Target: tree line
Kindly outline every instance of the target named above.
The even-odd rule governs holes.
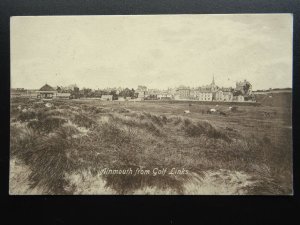
[[[109,90],[111,91],[105,90],[94,90],[90,88],[84,88],[80,89],[77,87],[75,87],[71,90],[63,90],[59,87],[58,86],[57,91],[61,93],[66,92],[67,92],[71,94],[71,98],[101,98],[102,95],[112,95],[114,100],[118,99],[119,97],[130,98],[136,98],[138,94],[135,91],[132,87],[132,89],[126,88],[122,90],[119,92],[116,90]]]

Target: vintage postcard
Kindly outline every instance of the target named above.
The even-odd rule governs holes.
[[[184,14],[180,15],[49,16],[23,16],[11,17],[10,25],[11,35],[10,177],[9,186],[9,195],[221,195],[293,195],[292,134],[292,84],[293,14]]]

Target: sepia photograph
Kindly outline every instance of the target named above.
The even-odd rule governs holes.
[[[9,195],[293,195],[292,85],[293,87],[293,14],[272,14],[190,14],[71,16],[14,16],[10,18],[10,53],[11,57],[10,92],[10,148]]]

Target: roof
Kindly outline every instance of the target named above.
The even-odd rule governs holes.
[[[55,89],[50,86],[51,85],[45,84],[44,86],[39,89],[39,91],[55,91]]]
[[[189,89],[190,89],[190,88],[183,85],[180,85],[180,86],[176,88],[176,90]]]
[[[202,93],[214,93],[212,91],[204,88],[199,88],[194,91],[196,91]]]
[[[201,90],[198,92],[202,93],[206,93],[213,94],[213,92],[204,90],[203,91]]]
[[[231,88],[220,88],[222,89],[218,89],[224,92],[231,92]]]
[[[190,88],[186,87],[180,87],[176,89],[177,91],[182,90],[190,90]]]

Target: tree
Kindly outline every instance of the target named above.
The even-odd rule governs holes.
[[[117,100],[118,99],[118,95],[116,94],[116,90],[112,90],[112,92],[111,90],[109,94],[113,96],[113,100]]]
[[[91,97],[92,91],[90,88],[83,88],[83,93],[84,97]]]
[[[243,87],[244,93],[247,94],[248,94],[250,88],[250,84],[248,83],[246,83]]]
[[[80,91],[78,87],[74,87],[72,91],[71,90],[71,94],[72,98],[76,98],[74,99],[80,98]]]
[[[134,97],[134,93],[135,93],[134,89],[129,90],[131,89],[128,88],[126,88],[120,92],[119,96],[125,97],[123,98],[129,97],[133,98]]]
[[[130,97],[133,98],[135,97],[135,91],[132,87],[130,94]]]
[[[233,96],[236,96],[243,95],[242,91],[240,90],[236,90],[233,92]]]

